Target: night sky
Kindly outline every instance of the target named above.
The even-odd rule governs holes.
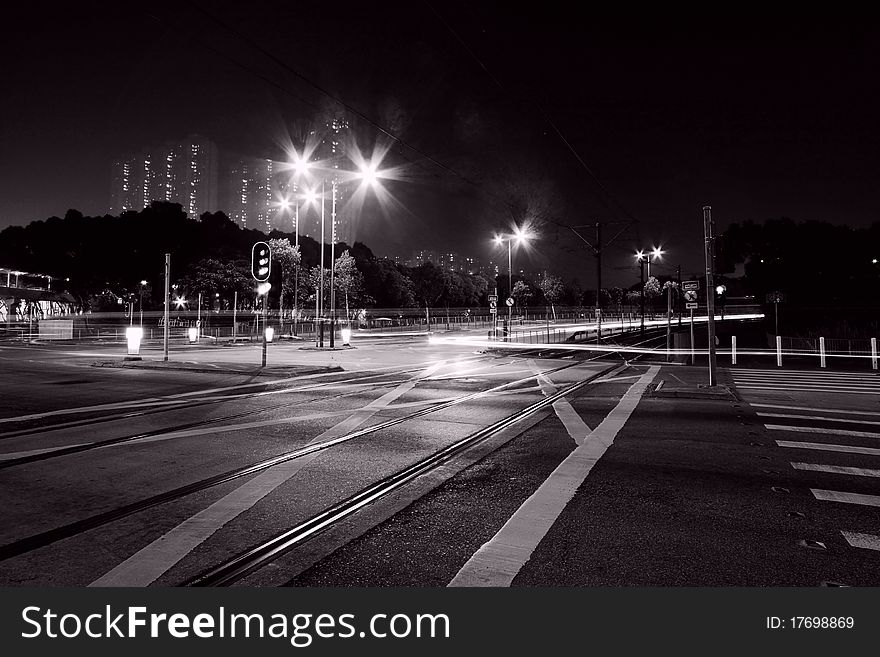
[[[372,203],[366,207],[356,234],[379,255],[407,255],[416,248],[452,249],[485,258],[494,252],[488,240],[501,223],[499,172],[514,170],[549,197],[558,223],[575,226],[605,222],[606,237],[626,229],[605,252],[604,284],[630,284],[637,279],[632,250],[661,243],[667,252],[665,273],[681,263],[686,275],[702,268],[702,205],[711,204],[721,231],[729,222],[783,217],[864,226],[880,219],[880,175],[878,29],[867,19],[772,17],[742,8],[742,15],[603,15],[580,3],[528,5],[446,2],[329,3],[215,2],[197,4],[36,4],[34,9],[4,9],[3,92],[0,107],[0,228],[63,214],[70,207],[91,215],[108,212],[110,161],[129,150],[198,132],[215,141],[222,151],[281,160],[285,141],[329,99],[309,81],[399,136],[407,145],[393,147],[387,161],[406,165],[406,180],[387,183],[401,205],[384,215]],[[517,262],[530,268],[549,267],[588,286],[594,284],[594,260],[570,232],[549,224]],[[382,140],[378,131],[361,119],[356,127],[363,147]]]

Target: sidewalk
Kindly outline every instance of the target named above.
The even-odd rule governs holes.
[[[722,368],[718,368],[716,386],[708,387],[708,367],[705,365],[687,366],[668,365],[663,363],[650,363],[662,366],[661,370],[656,379],[647,389],[646,396],[654,398],[675,398],[709,400],[723,400],[736,401],[737,397],[733,390],[727,374]]]

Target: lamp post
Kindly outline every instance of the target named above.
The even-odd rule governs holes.
[[[317,323],[324,318],[325,311],[323,282],[324,278],[325,256],[326,191],[329,182],[331,194],[331,220],[330,307],[330,347],[334,348],[335,342],[336,306],[335,284],[335,245],[337,238],[337,204],[339,192],[339,174],[355,175],[366,183],[375,186],[378,179],[384,175],[377,171],[376,161],[360,163],[359,172],[345,171],[335,166],[330,167],[316,162],[310,162],[295,154],[293,167],[297,173],[302,173],[310,169],[323,169],[325,174],[321,178],[321,226],[319,274],[316,295],[316,347],[323,347],[323,330],[319,335]],[[297,199],[295,213],[296,227],[295,243],[298,247],[299,199]],[[308,203],[315,200],[317,195],[310,190],[303,196]],[[298,268],[297,270],[295,288],[295,308],[298,304]],[[332,177],[327,177],[332,171]]]
[[[143,327],[143,296],[144,288],[148,282],[145,280],[140,280],[140,300],[139,304],[140,308],[140,326]]]
[[[654,246],[650,253],[646,253],[642,250],[637,251],[635,256],[640,265],[640,278],[641,286],[640,290],[641,314],[641,334],[644,335],[644,303],[646,278],[645,275],[645,265],[647,268],[647,279],[649,280],[651,276],[651,261],[658,259],[666,252],[659,247]]]
[[[517,245],[521,245],[533,236],[526,231],[515,225],[513,234],[501,235],[495,235],[495,242],[499,245],[505,242],[507,243],[508,257],[508,295],[512,300],[512,246],[511,242],[515,240]],[[512,321],[512,305],[508,304],[508,331]]]

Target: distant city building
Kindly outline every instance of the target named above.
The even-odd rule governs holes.
[[[444,252],[440,254],[438,264],[445,269],[456,272],[461,272],[464,268],[464,261],[461,255],[455,252]]]
[[[243,229],[255,229],[267,232],[275,228],[289,232],[293,229],[292,225],[279,225],[284,219],[278,204],[280,182],[277,175],[278,167],[274,161],[261,158],[238,157],[228,164],[225,188],[228,194],[225,206],[227,216]]]
[[[204,212],[217,211],[218,207],[218,150],[213,142],[197,135],[191,135],[181,142],[170,142],[156,147],[147,147],[136,153],[126,155],[113,162],[111,170],[111,212],[117,215],[130,210],[139,211],[154,201],[178,202],[191,218],[197,218]]]
[[[432,249],[423,249],[414,252],[410,260],[412,264],[409,266],[418,266],[429,262],[436,265],[440,264],[439,258],[437,253],[438,252]]]

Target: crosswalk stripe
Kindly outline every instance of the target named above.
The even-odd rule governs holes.
[[[862,394],[879,395],[880,391],[870,390],[857,390],[814,388],[788,388],[778,385],[770,386],[736,385],[737,389],[770,390],[780,392],[788,391],[795,392],[825,392],[841,394]]]
[[[759,374],[776,376],[797,377],[812,377],[819,376],[831,378],[836,378],[879,379],[878,375],[855,372],[843,372],[790,370],[776,370],[739,368],[735,369],[728,369],[733,375],[742,374]]]
[[[818,500],[870,506],[880,506],[880,496],[819,489],[810,489],[813,494]]]
[[[786,377],[774,378],[776,377],[738,376],[733,377],[734,382],[751,383],[781,383],[786,385],[803,386],[819,385],[829,387],[880,388],[880,381],[863,381],[808,379],[803,379],[793,380]]]
[[[857,420],[855,419],[805,415],[795,414],[769,413],[759,412],[755,414],[761,417],[763,417],[810,420],[819,421],[871,425],[880,425],[880,421]]]
[[[791,406],[774,404],[760,403],[749,403],[749,406],[761,408],[770,408],[788,410],[815,411],[816,407]],[[833,409],[827,408],[821,408],[822,412],[827,413],[836,413],[857,415],[880,416],[880,412],[856,410]]]
[[[831,465],[795,462],[791,462],[792,467],[798,470],[822,472],[837,474],[874,477],[880,477],[880,470],[872,469]]]
[[[874,550],[880,550],[880,536],[859,533],[855,532],[841,531],[841,533],[849,544],[853,547]]]
[[[828,434],[858,437],[876,438],[880,438],[880,433],[839,429],[833,429],[814,427],[804,427],[787,425],[765,424],[764,427],[769,430],[775,430],[799,432]]]
[[[776,440],[777,446],[784,448],[811,449],[815,450],[848,453],[875,456],[880,456],[880,449],[876,448],[860,447],[823,443],[819,443],[795,441],[784,441]]]

